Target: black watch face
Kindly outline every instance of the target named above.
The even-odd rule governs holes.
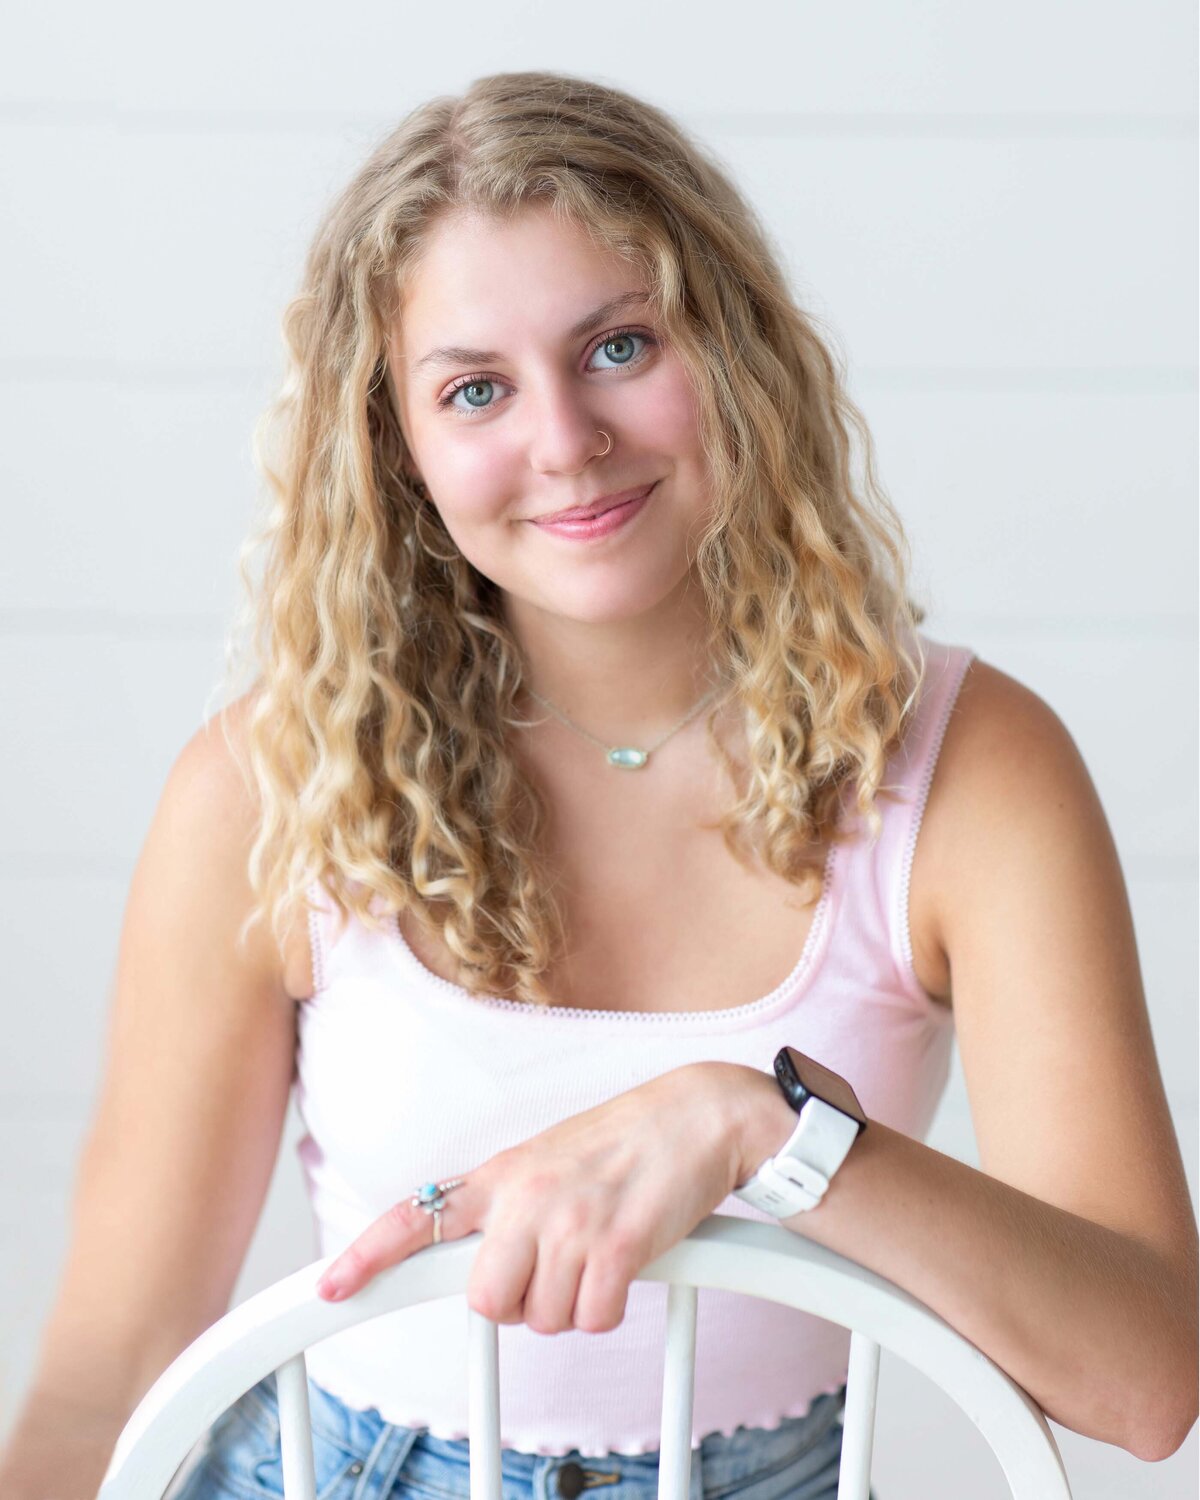
[[[841,1076],[791,1047],[783,1047],[777,1055],[774,1064],[776,1075],[782,1089],[794,1109],[798,1111],[810,1096],[819,1098],[858,1121],[861,1132],[868,1122],[851,1085]]]

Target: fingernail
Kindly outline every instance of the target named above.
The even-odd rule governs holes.
[[[327,1300],[339,1300],[346,1294],[347,1285],[340,1272],[331,1269],[326,1271],[319,1282],[317,1288],[318,1294]]]

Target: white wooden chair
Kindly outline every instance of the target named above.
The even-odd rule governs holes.
[[[644,1269],[638,1279],[668,1284],[658,1500],[688,1500],[697,1289],[703,1287],[754,1295],[816,1315],[852,1330],[838,1500],[868,1500],[880,1351],[886,1347],[946,1391],[978,1428],[997,1457],[1015,1500],[1070,1500],[1070,1490],[1058,1447],[1041,1410],[997,1365],[924,1305],[884,1278],[775,1224],[711,1214],[688,1236]],[[142,1399],[118,1439],[97,1500],[158,1500],[211,1424],[248,1389],[273,1371],[277,1377],[284,1488],[288,1500],[315,1500],[305,1350],[335,1333],[407,1306],[464,1292],[482,1233],[427,1248],[383,1272],[346,1303],[326,1303],[314,1291],[321,1272],[336,1256],[305,1266],[230,1311],[180,1354]],[[469,1325],[468,1385],[471,1500],[500,1500],[498,1325],[465,1307]]]

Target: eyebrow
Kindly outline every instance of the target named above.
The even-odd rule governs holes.
[[[501,361],[504,357],[501,353],[462,346],[447,345],[436,348],[426,354],[411,367],[413,373],[432,366],[447,365],[476,365]],[[569,339],[580,338],[627,307],[649,300],[649,294],[641,291],[630,291],[612,298],[579,320],[568,332]]]

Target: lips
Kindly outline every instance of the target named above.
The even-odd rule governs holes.
[[[645,485],[606,496],[583,506],[571,508],[555,513],[533,518],[538,524],[543,524],[574,520],[583,520],[596,517],[618,506],[645,496],[653,486],[653,482]]]

